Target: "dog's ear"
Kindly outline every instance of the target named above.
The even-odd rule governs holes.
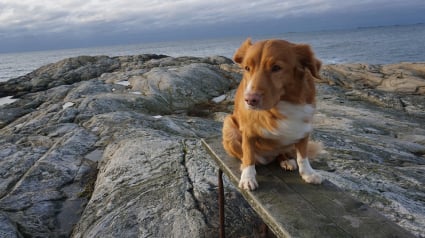
[[[252,45],[251,40],[251,38],[247,38],[241,45],[240,47],[235,53],[233,57],[233,60],[237,63],[239,64],[242,63],[243,60],[247,49]]]
[[[319,79],[320,79],[320,77],[319,72],[322,64],[319,60],[314,57],[314,54],[310,46],[305,44],[299,44],[295,45],[295,50],[299,64],[304,68],[310,69],[309,70],[313,76]]]

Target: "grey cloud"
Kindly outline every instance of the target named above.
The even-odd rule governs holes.
[[[193,0],[189,1],[179,0],[144,1],[130,0],[115,1],[111,0],[100,1],[82,0],[31,0],[9,1],[1,0],[0,5],[0,51],[12,42],[26,42],[24,38],[28,38],[32,42],[44,39],[51,41],[55,38],[61,38],[62,42],[76,44],[78,40],[88,45],[90,41],[101,44],[115,43],[141,40],[152,40],[167,37],[189,37],[199,35],[206,37],[223,35],[240,34],[257,34],[274,32],[314,30],[372,25],[397,22],[402,23],[414,23],[415,18],[424,23],[425,17],[418,12],[425,10],[425,0],[367,0],[351,1],[329,0],[285,0],[259,0],[253,1],[231,0],[219,0],[215,1]],[[393,21],[386,15],[391,14],[398,21]],[[185,34],[180,33],[185,30]]]
[[[9,30],[17,28],[24,28],[47,32],[60,30],[68,25],[82,27],[104,23],[119,23],[129,26],[133,24],[140,29],[146,29],[153,27],[183,26],[200,23],[233,22],[259,21],[263,20],[323,13],[348,9],[352,11],[356,9],[369,9],[373,6],[403,5],[412,4],[413,1],[386,1],[382,0],[374,1],[354,1],[320,0],[290,1],[268,0],[247,1],[235,0],[205,1],[201,0],[195,1],[92,1],[74,1],[70,0],[56,1],[48,1],[44,0],[32,1],[27,0],[2,5],[0,12],[1,23],[0,30]],[[1,17],[7,11],[13,8],[13,16],[5,19]],[[417,0],[413,3],[418,4]]]

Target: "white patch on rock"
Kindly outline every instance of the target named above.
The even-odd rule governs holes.
[[[4,97],[0,98],[0,107],[1,105],[10,104],[18,100],[19,99],[12,99],[13,96],[6,96],[8,97]]]
[[[75,105],[75,103],[71,102],[67,102],[61,107],[64,109],[66,109]]]
[[[226,99],[226,95],[223,95],[216,97],[211,100],[215,103],[219,103],[225,100]]]
[[[125,86],[130,86],[130,82],[126,80],[125,81],[121,81],[114,83],[117,84]]]

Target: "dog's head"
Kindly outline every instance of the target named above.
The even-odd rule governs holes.
[[[301,44],[295,44],[282,40],[268,40],[262,41],[252,44],[249,37],[240,47],[236,52],[233,59],[237,63],[244,69],[244,96],[245,104],[248,109],[263,110],[267,110],[272,108],[278,104],[280,100],[287,98],[308,97],[314,96],[314,81],[313,77],[319,78],[319,73],[321,62],[315,58],[313,53],[309,45]],[[313,95],[306,95],[309,88]]]

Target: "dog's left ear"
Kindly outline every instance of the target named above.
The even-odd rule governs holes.
[[[304,68],[310,69],[309,70],[314,77],[320,79],[319,70],[320,72],[321,65],[321,61],[320,61],[314,57],[314,54],[310,46],[305,44],[299,44],[295,45],[295,50],[299,64]]]
[[[240,64],[242,63],[245,56],[245,54],[248,48],[252,45],[251,38],[247,38],[242,44],[238,50],[235,53],[233,57],[233,59],[236,63]]]

